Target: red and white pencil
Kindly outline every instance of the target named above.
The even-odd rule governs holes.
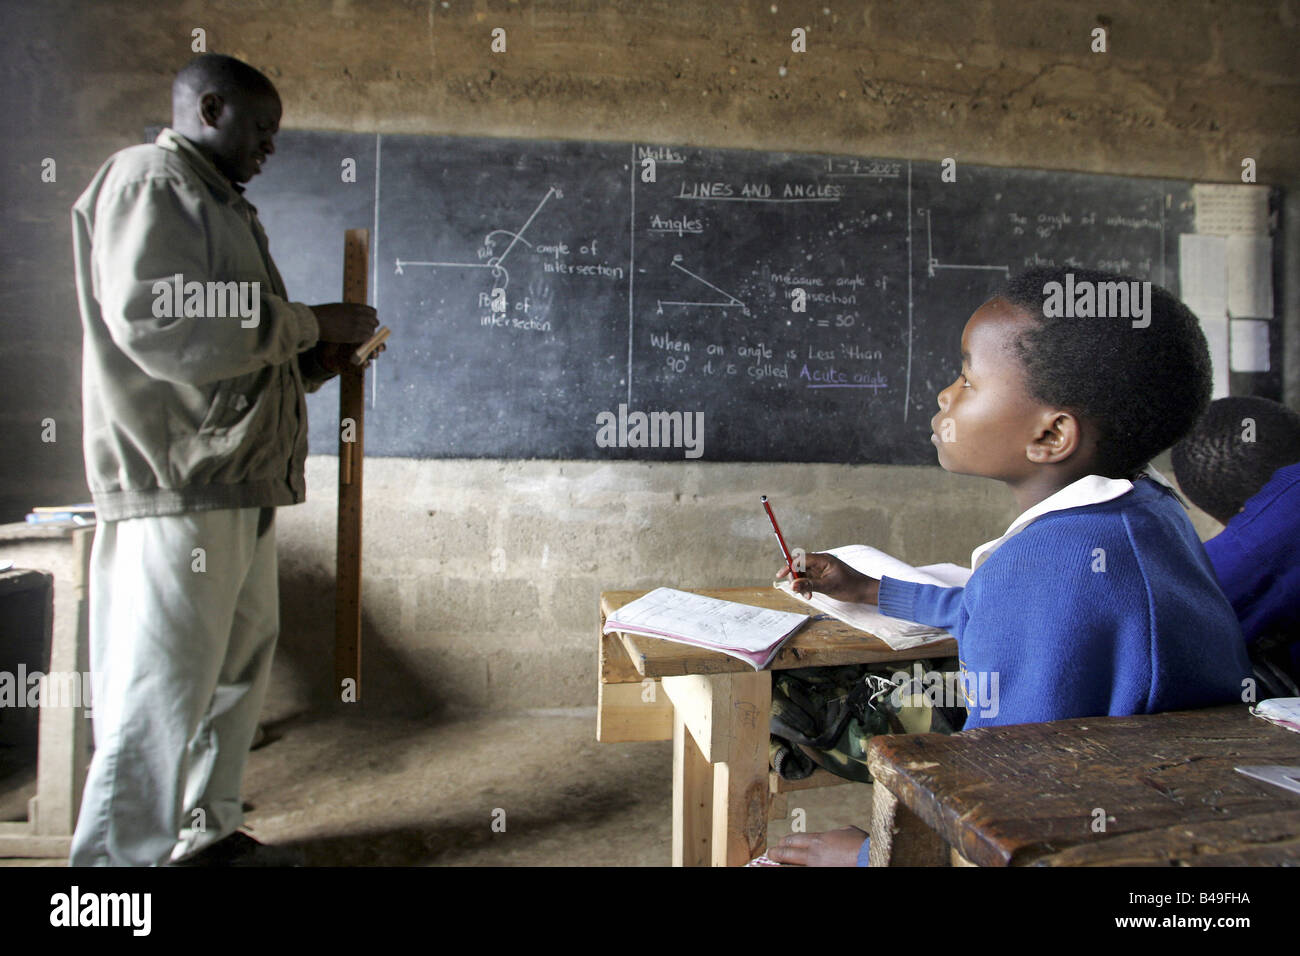
[[[792,579],[801,577],[802,573],[794,569],[791,554],[787,547],[766,495],[762,495],[760,500],[769,518]]]

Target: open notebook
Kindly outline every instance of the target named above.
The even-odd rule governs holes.
[[[766,667],[785,641],[809,619],[809,615],[751,606],[667,588],[659,588],[620,608],[607,618],[603,632],[621,632],[644,635],[722,652],[747,662],[757,670]]]
[[[814,592],[808,602],[811,606],[852,626],[877,636],[894,649],[902,649],[930,643],[950,636],[946,630],[883,615],[876,605],[841,602],[819,592]],[[827,551],[856,570],[876,578],[887,576],[897,579],[946,587],[964,586],[971,573],[970,569],[949,563],[916,568],[877,549],[862,545],[852,545]],[[775,586],[788,592],[792,591],[789,579],[784,579]]]

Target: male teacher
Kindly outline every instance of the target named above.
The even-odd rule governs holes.
[[[76,278],[84,333],[83,392],[85,468],[99,518],[90,563],[90,637],[95,745],[71,852],[72,865],[253,864],[284,862],[284,856],[241,833],[243,771],[267,685],[279,623],[274,508],[305,500],[306,394],[346,367],[347,353],[376,330],[377,318],[369,306],[338,303],[313,307],[289,301],[253,206],[243,196],[243,188],[272,153],[282,111],[277,91],[264,74],[231,57],[205,53],[179,71],[172,87],[172,123],[153,143],[124,149],[109,159],[73,208]]]

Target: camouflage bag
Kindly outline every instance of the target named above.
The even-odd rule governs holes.
[[[924,666],[929,673],[957,671],[957,660],[900,662],[774,671],[769,755],[771,767],[788,781],[806,778],[818,766],[839,776],[861,782],[872,782],[866,763],[866,748],[872,736],[881,733],[931,732],[951,733],[960,728],[966,717],[963,708],[938,706],[938,701],[921,693],[910,675]],[[907,672],[907,679],[897,679],[901,672]]]

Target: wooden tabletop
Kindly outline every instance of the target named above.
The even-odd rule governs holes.
[[[70,521],[64,522],[40,522],[36,523],[20,522],[0,524],[0,542],[14,542],[38,539],[70,538],[75,532],[85,530],[93,531],[96,523],[80,524]]]
[[[1300,736],[1250,714],[1245,704],[1202,710],[1119,718],[1104,717],[978,729],[954,735],[875,736],[868,747],[868,764],[874,778],[971,862],[980,865],[1264,865],[1300,862],[1300,795],[1235,772],[1237,766],[1300,765]],[[1094,828],[1104,813],[1105,830]]]
[[[769,585],[765,587],[710,589],[682,589],[694,593],[760,607],[813,615],[811,620],[789,639],[768,667],[775,670],[803,667],[950,657],[957,653],[956,641],[950,638],[925,645],[895,651],[879,638],[820,613],[805,602]],[[655,638],[617,633],[601,635],[600,678],[603,683],[639,682],[644,679],[689,674],[707,674],[753,671],[749,663],[719,652]],[[609,613],[650,592],[646,590],[604,591],[601,596],[601,630]]]

